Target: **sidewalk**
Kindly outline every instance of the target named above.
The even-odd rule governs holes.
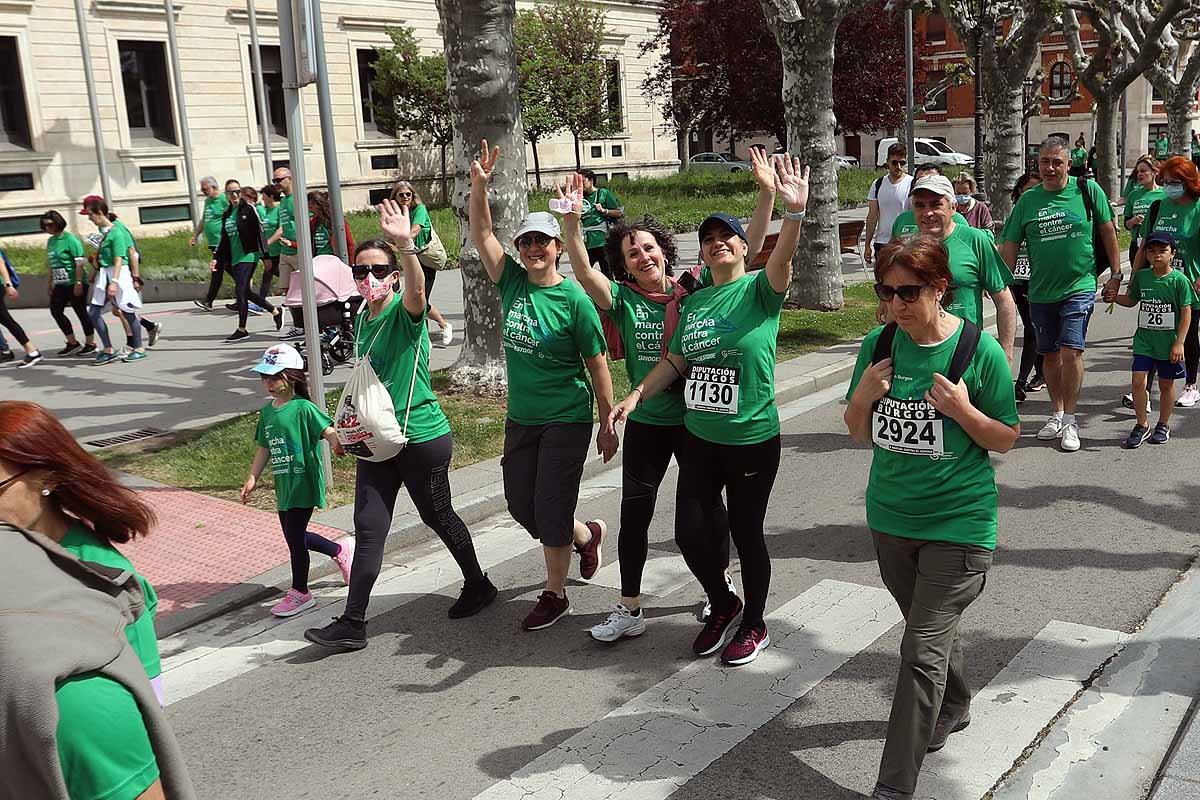
[[[1158,779],[1149,796],[1149,800],[1192,800],[1200,796],[1200,717],[1197,713],[1197,707],[1200,703],[1200,697],[1196,697],[1193,702],[1179,730],[1171,750],[1167,755]]]

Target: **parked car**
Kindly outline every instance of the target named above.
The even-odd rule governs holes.
[[[852,168],[856,168],[860,166],[859,158],[838,154],[834,155],[836,169]]]
[[[688,168],[722,172],[738,172],[750,170],[753,165],[748,161],[737,160],[733,155],[708,152],[694,155],[689,159]]]
[[[916,153],[909,156],[910,170],[915,166],[921,166],[927,164],[934,164],[945,167],[968,167],[973,166],[974,160],[971,156],[955,151],[944,143],[936,139],[918,138],[914,140]],[[898,140],[894,137],[880,139],[877,145],[876,167],[881,168],[886,167],[887,151],[890,146]]]

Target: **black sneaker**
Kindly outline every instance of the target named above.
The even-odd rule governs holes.
[[[235,302],[231,302],[226,304],[225,305],[225,309],[230,311],[237,312],[238,308]]]
[[[194,305],[201,309],[205,311],[211,312],[213,308],[212,304],[204,300],[197,299],[193,301]]]
[[[344,616],[334,618],[333,622],[322,628],[311,628],[305,631],[304,638],[310,642],[325,647],[349,650],[361,650],[367,646],[366,623],[349,619]]]
[[[1136,424],[1122,445],[1127,449],[1137,449],[1150,435],[1150,431],[1147,425]]]
[[[17,368],[25,368],[30,367],[38,363],[42,360],[42,355],[40,351],[36,351],[32,354],[27,354]]]
[[[15,356],[11,350],[12,349],[6,349],[4,350],[0,350],[0,363],[4,363],[9,362],[15,360]]]
[[[160,339],[163,327],[163,323],[154,323],[154,325],[149,332],[148,343],[148,348],[154,348]]]
[[[97,348],[94,344],[84,344],[82,348],[78,351],[77,355],[83,356],[91,355],[95,353]]]
[[[451,619],[465,618],[474,615],[492,603],[499,593],[486,574],[481,579],[474,581],[468,581],[464,582],[459,598],[450,608],[448,614]]]
[[[1161,422],[1158,422],[1155,427],[1152,434],[1148,438],[1149,444],[1164,444],[1168,442],[1170,437],[1170,429],[1168,425]]]
[[[74,355],[82,350],[82,345],[77,342],[73,344],[67,343],[57,354],[58,357],[66,357]]]
[[[249,337],[250,335],[247,330],[238,329],[223,340],[226,342],[235,342]]]
[[[1023,403],[1027,398],[1027,391],[1024,383],[1017,379],[1014,383],[1014,391],[1016,403],[1019,404]]]
[[[1026,391],[1031,393],[1040,391],[1045,388],[1046,384],[1044,375],[1039,374],[1035,374],[1032,379],[1027,382],[1026,387]]]
[[[276,308],[273,313],[273,320],[276,331],[281,331],[284,319],[282,308]]]

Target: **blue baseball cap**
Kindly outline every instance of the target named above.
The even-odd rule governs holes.
[[[711,215],[704,220],[700,226],[698,232],[699,241],[702,243],[708,230],[711,230],[712,226],[717,225],[722,225],[732,231],[742,239],[748,242],[748,237],[739,219],[731,215],[722,213],[717,213]]]
[[[1157,230],[1150,233],[1145,240],[1145,244],[1158,243],[1167,244],[1173,249],[1177,250],[1178,246],[1174,237],[1167,231]]]

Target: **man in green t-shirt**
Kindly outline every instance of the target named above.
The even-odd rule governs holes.
[[[1169,140],[1166,132],[1164,129],[1160,134],[1154,145],[1156,158],[1160,159],[1164,159],[1168,157],[1170,151],[1169,144]]]
[[[1097,291],[1097,256],[1093,244],[1094,239],[1102,246],[1111,268],[1110,283],[1121,283],[1121,261],[1111,206],[1105,192],[1093,181],[1068,176],[1068,143],[1060,137],[1049,137],[1039,148],[1040,183],[1020,196],[1001,233],[1001,254],[1011,270],[1023,242],[1027,247],[1030,264],[1029,299],[1039,353],[1045,354],[1045,370],[1053,413],[1037,437],[1046,442],[1061,438],[1061,449],[1069,453],[1079,449],[1078,426],[1074,413],[1084,374],[1083,354],[1087,327]]]
[[[624,212],[616,197],[609,189],[596,186],[596,176],[593,170],[586,169],[579,172],[583,180],[584,211],[581,216],[581,223],[590,262],[597,266],[608,279],[613,280],[613,271],[607,260],[605,245],[610,221],[621,218]]]
[[[225,210],[230,203],[221,192],[217,179],[212,176],[206,176],[200,180],[200,191],[204,198],[204,208],[201,217],[196,223],[189,245],[194,246],[198,243],[200,235],[203,234],[206,244],[214,255],[220,241],[221,227],[221,220]]]

